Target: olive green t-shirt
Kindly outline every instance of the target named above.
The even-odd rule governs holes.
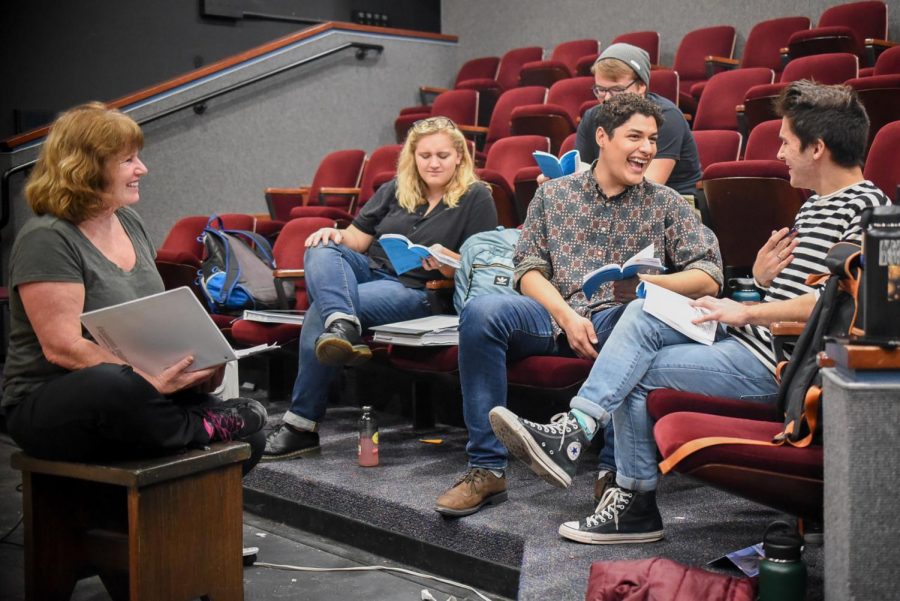
[[[19,285],[32,282],[67,282],[83,284],[85,289],[84,311],[90,311],[163,291],[164,286],[155,266],[155,250],[139,216],[131,208],[121,208],[116,213],[135,249],[136,263],[130,272],[123,270],[103,255],[73,223],[47,215],[35,217],[27,222],[18,234],[11,251],[9,287],[10,335],[4,374],[2,406],[15,404],[46,382],[69,372],[48,362],[23,307],[18,289]]]

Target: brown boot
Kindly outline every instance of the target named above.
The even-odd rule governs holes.
[[[478,511],[485,505],[498,504],[507,500],[507,486],[505,476],[497,477],[490,470],[479,468],[470,468],[462,478],[436,500],[435,511],[449,517],[460,517],[470,515]]]

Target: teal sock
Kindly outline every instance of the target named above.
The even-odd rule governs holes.
[[[584,431],[588,439],[591,440],[598,429],[598,425],[595,419],[591,416],[578,409],[571,409],[570,413],[577,421]]]

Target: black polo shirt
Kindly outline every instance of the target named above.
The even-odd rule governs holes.
[[[495,228],[497,224],[496,209],[489,188],[481,182],[474,183],[460,199],[456,207],[451,209],[442,201],[426,216],[427,204],[418,205],[411,214],[399,205],[396,195],[397,183],[395,179],[380,187],[375,194],[364,206],[352,223],[357,229],[376,238],[368,249],[369,267],[395,274],[394,270],[378,240],[380,236],[389,233],[404,235],[413,242],[427,247],[437,243],[456,253],[464,241],[473,234]],[[426,281],[443,277],[437,270],[424,270],[421,266],[398,277],[409,288],[423,288]]]

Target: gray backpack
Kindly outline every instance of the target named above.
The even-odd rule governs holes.
[[[460,267],[456,269],[453,302],[457,313],[461,312],[464,306],[470,299],[483,294],[518,294],[513,285],[513,276],[514,270],[513,257],[520,234],[519,229],[506,229],[501,226],[495,229],[473,235],[464,242],[460,249]]]

